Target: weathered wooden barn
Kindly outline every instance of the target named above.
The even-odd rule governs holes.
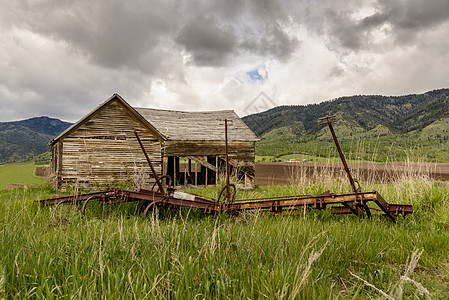
[[[137,132],[158,174],[170,176],[175,186],[199,186],[216,184],[225,172],[225,161],[224,120],[228,119],[228,149],[231,172],[238,178],[240,183],[248,188],[255,185],[255,164],[254,166],[256,136],[233,110],[196,112],[173,111],[131,107],[120,95],[115,94],[105,102],[51,141],[51,173],[57,189],[65,189],[68,184],[86,188],[101,187],[119,182],[128,182],[138,188],[147,188],[155,182],[150,176],[150,169],[134,133]],[[168,184],[168,177],[164,182]]]

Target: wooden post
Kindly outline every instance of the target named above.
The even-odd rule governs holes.
[[[58,142],[57,155],[57,184],[56,186],[57,190],[61,189],[62,187],[63,174],[62,173],[62,166],[63,148],[63,144],[62,140]]]
[[[191,169],[192,165],[190,157],[188,160],[188,172],[187,172],[189,176],[190,179],[191,176],[192,169],[191,171]]]
[[[174,187],[178,186],[177,185],[177,172],[179,168],[179,157],[175,156],[174,157]]]
[[[165,157],[164,155],[163,159],[162,170],[162,175],[169,175],[168,172],[168,157]],[[162,184],[166,184],[165,185],[167,184],[167,180],[164,180],[166,181]]]
[[[186,160],[187,159],[183,158],[184,162],[183,164],[184,168],[184,187],[186,187],[187,183],[187,169]]]
[[[198,164],[199,163],[195,162],[195,186],[199,185],[197,184],[198,170]]]
[[[205,185],[207,188],[208,182],[208,167],[205,167]],[[206,159],[207,161],[207,157],[206,155]]]
[[[216,179],[215,183],[217,186],[218,182],[219,173],[218,164],[218,156],[215,157],[216,163],[215,161],[216,169],[216,174],[215,179]]]
[[[230,200],[230,198],[229,173],[229,168],[228,153],[228,149],[227,130],[227,119],[225,119],[225,147],[226,165],[226,197],[228,204]]]

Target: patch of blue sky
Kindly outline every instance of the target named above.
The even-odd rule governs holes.
[[[255,69],[247,72],[246,73],[249,77],[250,81],[254,83],[263,83],[268,76],[267,72],[262,72],[262,74],[260,74],[259,69]]]

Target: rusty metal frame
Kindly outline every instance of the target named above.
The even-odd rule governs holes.
[[[359,193],[341,194],[328,193],[316,196],[302,195],[247,199],[239,200],[232,202],[221,202],[194,194],[172,189],[165,194],[157,191],[148,191],[142,190],[137,192],[119,189],[114,189],[107,191],[89,194],[74,196],[70,195],[53,197],[49,199],[39,201],[41,205],[64,204],[72,204],[79,205],[83,204],[81,212],[84,214],[87,203],[93,199],[97,199],[104,204],[108,204],[144,201],[148,204],[146,210],[148,212],[148,207],[156,205],[163,206],[171,205],[177,207],[186,207],[200,209],[207,213],[212,214],[218,213],[224,210],[229,213],[234,214],[238,214],[246,210],[266,210],[276,214],[288,211],[291,212],[299,208],[309,207],[321,210],[325,210],[330,208],[332,213],[341,214],[350,214],[354,212],[348,206],[363,208],[368,207],[368,202],[373,202],[379,207],[382,214],[394,222],[399,215],[405,216],[413,212],[413,206],[402,204],[388,204],[377,191]],[[367,216],[371,217],[371,213]]]

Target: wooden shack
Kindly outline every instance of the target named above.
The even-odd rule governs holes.
[[[174,111],[132,107],[119,95],[115,94],[105,102],[51,141],[51,173],[57,189],[64,189],[69,185],[87,188],[101,187],[118,184],[131,184],[136,188],[149,188],[155,180],[150,175],[150,169],[134,133],[137,132],[158,174],[169,176],[175,186],[200,186],[216,184],[225,172],[225,161],[224,120],[228,119],[228,148],[230,169],[242,186],[253,187],[255,183],[255,143],[258,139],[233,110],[197,112]],[[163,182],[169,184],[168,177]]]

